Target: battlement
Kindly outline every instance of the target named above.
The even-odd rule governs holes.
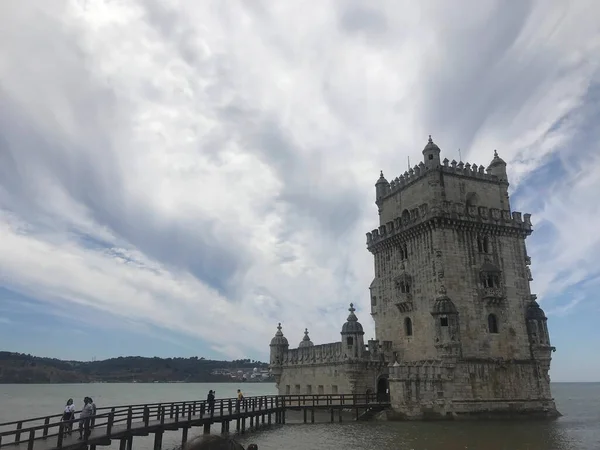
[[[441,171],[442,173],[494,183],[502,183],[503,181],[497,176],[491,173],[490,168],[486,169],[484,165],[472,164],[454,160],[450,162],[447,158],[443,160],[443,165],[431,168],[427,167],[423,162],[415,166],[389,182],[385,189],[385,193],[382,197],[382,200],[399,192],[421,179],[425,178],[429,174],[435,171]]]
[[[283,365],[331,363],[341,361],[344,359],[344,355],[341,341],[340,342],[331,343],[316,345],[309,347],[304,347],[289,349],[283,354]]]
[[[367,246],[371,246],[384,240],[402,233],[418,225],[437,219],[447,219],[458,220],[475,224],[494,225],[518,229],[528,234],[532,232],[531,214],[524,214],[520,212],[490,208],[483,206],[467,206],[463,203],[446,202],[441,203],[441,209],[437,207],[429,208],[428,204],[423,204],[416,208],[404,211],[401,216],[367,233]]]

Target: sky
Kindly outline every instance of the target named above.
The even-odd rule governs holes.
[[[429,133],[447,158],[488,165],[496,148],[508,165],[513,210],[531,212],[535,231],[527,241],[533,275],[532,289],[548,316],[553,353],[552,381],[600,381],[600,358],[593,358],[600,340],[600,233],[600,127],[600,5],[593,0],[534,0],[388,1],[295,1],[57,0],[52,2],[9,0],[0,2],[0,349],[82,361],[124,355],[267,359],[269,342],[279,321],[292,346],[301,340],[306,326],[314,343],[337,341],[351,301],[369,339],[374,336],[367,289],[374,276],[372,255],[367,251],[365,233],[378,225],[374,186],[381,168],[391,180],[419,161]]]

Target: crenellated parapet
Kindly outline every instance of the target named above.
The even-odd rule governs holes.
[[[404,211],[402,215],[370,232],[366,233],[368,248],[397,236],[401,236],[414,231],[420,226],[441,225],[445,223],[455,226],[462,226],[492,230],[518,231],[528,236],[532,231],[531,214],[523,214],[519,212],[479,206],[467,206],[463,203],[457,203],[446,201],[441,203],[441,207],[430,208],[428,204],[423,204],[416,208]]]
[[[383,200],[400,192],[435,171],[438,170],[445,174],[484,181],[492,183],[506,183],[504,180],[486,170],[484,165],[480,165],[460,162],[453,160],[444,159],[443,165],[431,168],[426,166],[423,162],[406,171],[398,177],[394,178],[386,184],[382,183],[379,199]]]
[[[307,364],[326,364],[340,362],[344,361],[344,354],[341,342],[334,342],[336,343],[331,343],[289,349],[284,353],[282,362],[284,366],[288,365]]]

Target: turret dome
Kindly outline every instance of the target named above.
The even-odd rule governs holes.
[[[440,148],[433,141],[431,135],[429,135],[428,142],[424,148],[422,152],[424,155],[428,153],[435,152],[439,153],[440,152],[441,152]]]
[[[384,176],[382,171],[380,171],[380,176],[376,183],[376,185],[383,184],[389,184],[385,177]]]
[[[535,300],[528,304],[526,315],[526,319],[531,320],[546,320],[546,317],[544,312],[537,302]]]
[[[314,345],[310,339],[309,336],[308,330],[305,328],[304,336],[298,347],[301,348],[314,346]]]
[[[458,314],[456,307],[452,301],[447,295],[446,290],[443,285],[440,289],[439,294],[436,298],[433,308],[432,313],[438,315]]]
[[[495,151],[494,149],[494,157],[489,166],[488,165],[488,169],[490,169],[494,167],[502,165],[505,166],[507,165],[505,161],[501,158],[499,156],[496,149]]]
[[[363,327],[358,321],[357,316],[354,314],[355,310],[352,302],[349,309],[350,313],[347,319],[347,322],[343,325],[341,333],[344,334],[357,334],[364,335]]]
[[[271,346],[289,346],[288,341],[284,336],[281,330],[282,330],[281,323],[279,323],[277,329],[277,331],[275,335],[272,339],[270,345]]]

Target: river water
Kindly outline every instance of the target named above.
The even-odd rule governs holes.
[[[288,424],[248,432],[238,439],[243,445],[256,442],[261,450],[429,450],[589,450],[600,449],[600,383],[553,383],[552,390],[559,410],[564,416],[555,421],[447,422],[352,422],[350,417],[342,423],[327,423],[303,424],[299,418],[289,417]],[[139,384],[18,385],[0,385],[0,423],[24,418],[60,413],[67,398],[74,397],[77,408],[81,406],[83,397],[91,395],[98,407],[130,404],[205,399],[208,389],[215,389],[218,397],[234,397],[239,386],[246,396],[275,394],[275,385],[259,383],[227,384]],[[165,450],[180,443],[180,432],[166,432],[163,442]],[[134,450],[152,449],[152,437],[135,437]],[[201,429],[192,429],[190,436],[201,433]],[[316,420],[328,421],[328,415]],[[220,426],[216,425],[213,431],[218,433]],[[111,449],[118,446],[98,448]]]

